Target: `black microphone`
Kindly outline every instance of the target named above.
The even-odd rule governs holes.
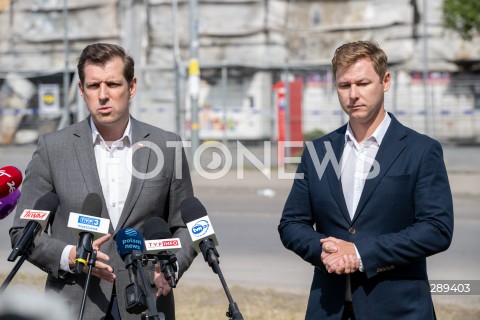
[[[161,271],[172,289],[176,287],[176,279],[175,274],[177,269],[175,252],[181,249],[180,239],[176,238],[173,238],[166,221],[159,217],[153,217],[144,222],[144,230],[145,242],[147,253],[147,257],[152,256],[160,263]]]
[[[29,221],[24,229],[20,240],[17,242],[8,258],[8,261],[15,261],[20,254],[22,256],[29,252],[36,236],[44,230],[49,220],[48,217],[51,212],[55,213],[59,203],[57,195],[52,192],[48,192],[37,200],[34,206],[34,209],[27,209],[21,214],[20,219],[29,220]]]
[[[201,251],[205,260],[213,270],[219,277],[229,302],[229,308],[226,314],[230,318],[236,320],[243,320],[243,317],[236,303],[233,299],[227,285],[220,268],[218,259],[219,255],[215,247],[218,243],[212,226],[206,210],[202,203],[195,197],[194,197],[184,199],[180,207],[182,218],[186,225],[194,246],[197,252]]]
[[[78,234],[78,241],[76,250],[75,267],[75,272],[79,275],[82,271],[83,267],[87,265],[88,254],[92,254],[93,250],[92,244],[93,240],[108,233],[109,225],[110,221],[107,219],[100,218],[103,206],[102,204],[102,200],[99,194],[95,193],[89,193],[85,199],[82,206],[81,213],[79,214],[71,212],[69,218],[68,226],[74,234]]]
[[[204,257],[205,261],[207,261],[211,267],[212,259],[218,261],[219,255],[215,247],[219,244],[206,210],[202,203],[195,197],[191,197],[184,200],[181,204],[180,209],[182,218],[187,227],[188,231],[193,243],[193,247],[199,252],[201,251]]]
[[[137,262],[143,262],[143,257],[144,241],[140,233],[134,229],[128,228],[122,228],[117,233],[115,239],[118,253],[125,263],[129,275],[130,283],[125,289],[126,305],[126,310],[131,314],[139,314],[148,309],[147,299],[145,294],[141,287],[137,283]],[[140,272],[144,271],[143,270],[140,265]]]

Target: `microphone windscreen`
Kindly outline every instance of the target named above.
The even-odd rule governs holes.
[[[182,202],[180,207],[182,219],[186,224],[190,222],[205,216],[207,216],[207,211],[206,209],[200,201],[195,197],[189,197],[191,198],[187,198]]]
[[[18,203],[19,199],[20,199],[21,193],[20,189],[16,189],[13,193],[11,193],[7,196],[1,199],[0,200],[0,220],[1,220],[8,216],[15,208]]]
[[[123,259],[134,250],[143,251],[144,249],[144,240],[141,234],[137,230],[130,228],[121,228],[117,233],[115,237],[116,244],[117,248],[117,251],[121,257]]]
[[[166,221],[159,217],[153,217],[144,222],[144,235],[146,240],[168,239],[172,237],[169,227]]]
[[[38,210],[49,211],[53,215],[56,211],[59,204],[59,202],[58,198],[56,194],[52,192],[48,192],[39,198],[36,202],[34,206],[34,210]]]
[[[19,188],[23,180],[22,172],[17,168],[13,166],[6,166],[1,168],[0,169],[0,198],[6,197],[8,194],[12,193]]]
[[[100,217],[102,212],[102,200],[99,194],[97,193],[89,193],[86,197],[83,203],[81,211],[81,214],[88,215],[96,217]]]

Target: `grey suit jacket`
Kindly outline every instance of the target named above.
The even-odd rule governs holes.
[[[48,232],[36,237],[34,249],[27,260],[48,273],[46,288],[59,292],[72,306],[72,319],[78,317],[87,274],[75,275],[58,270],[62,252],[66,245],[76,245],[78,240],[67,226],[70,212],[80,212],[84,200],[89,193],[97,193],[102,197],[103,207],[101,217],[109,219],[95,160],[89,118],[62,130],[47,134],[39,139],[38,146],[27,168],[22,188],[22,196],[17,208],[13,225],[10,231],[12,246],[20,239],[25,222],[18,218],[25,208],[34,208],[35,201],[48,192],[55,192],[59,200],[58,210],[49,219]],[[110,233],[115,236],[119,229],[127,227],[133,228],[143,233],[144,221],[155,215],[166,220],[170,226],[173,236],[181,239],[182,250],[176,254],[179,266],[179,277],[187,270],[196,255],[187,230],[179,211],[180,204],[186,198],[194,195],[187,160],[181,147],[167,147],[167,141],[181,143],[180,138],[175,134],[138,121],[131,117],[133,152],[133,167],[140,174],[134,174],[122,214],[115,230],[110,224]],[[113,284],[92,276],[88,290],[88,296],[84,311],[84,319],[103,319],[112,295]],[[139,315],[127,313],[125,306],[125,288],[129,282],[125,264],[117,253],[115,241],[111,239],[99,249],[110,257],[110,264],[117,276],[115,287],[122,319],[140,319]],[[169,310],[159,310],[166,314],[168,319],[174,319],[174,303],[173,294],[157,299],[157,304]],[[156,291],[153,282],[153,267],[150,263],[145,269],[153,295]],[[161,169],[159,173],[150,179],[142,179],[141,174],[152,173],[156,169]]]

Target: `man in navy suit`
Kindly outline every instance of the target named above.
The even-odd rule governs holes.
[[[390,88],[391,76],[387,69],[387,56],[375,42],[359,41],[342,45],[336,50],[332,63],[339,103],[349,118],[348,124],[308,144],[303,155],[278,228],[283,244],[315,267],[305,319],[376,319],[436,319],[427,276],[426,257],[446,250],[451,242],[453,231],[453,209],[451,192],[440,144],[427,136],[418,133],[402,125],[384,109],[384,93]]]

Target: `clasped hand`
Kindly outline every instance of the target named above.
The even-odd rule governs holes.
[[[329,273],[344,274],[349,274],[355,272],[359,269],[360,263],[356,253],[355,247],[353,243],[332,237],[326,237],[328,238],[321,239],[322,247],[321,259],[326,268]]]

